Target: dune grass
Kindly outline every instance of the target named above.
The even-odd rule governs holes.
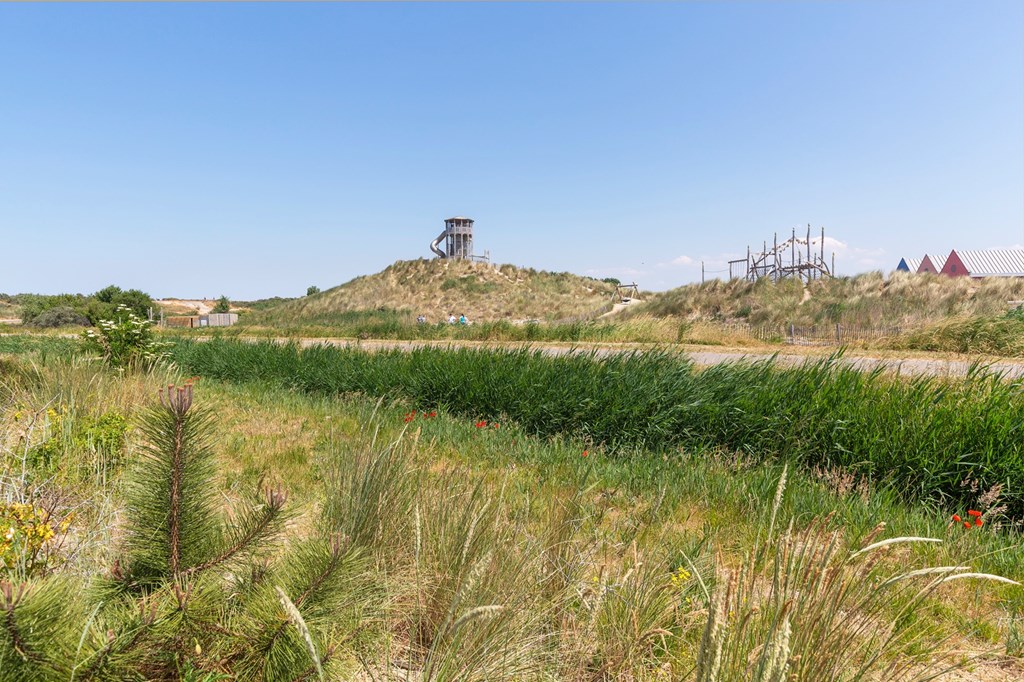
[[[988,317],[1001,315],[1011,307],[1010,301],[1024,300],[1024,278],[996,278],[980,280],[900,273],[892,273],[887,279],[879,271],[855,276],[814,281],[805,287],[795,280],[749,282],[737,279],[726,282],[714,280],[701,284],[691,284],[658,294],[647,303],[627,313],[694,320],[745,321],[755,326],[791,324],[802,326],[840,324],[852,327],[890,327],[919,328],[950,317]]]
[[[1024,357],[1024,321],[1018,313],[992,317],[956,318],[940,321],[903,336],[892,339],[887,343],[888,348],[1008,357]]]
[[[347,313],[359,311],[403,311],[413,318],[422,313],[432,323],[465,313],[472,320],[486,322],[538,319],[555,320],[576,316],[585,316],[608,304],[615,287],[605,282],[569,273],[551,273],[513,266],[438,259],[420,260],[398,261],[379,273],[359,277],[331,289],[246,315],[243,323],[257,326],[332,325],[348,323]]]

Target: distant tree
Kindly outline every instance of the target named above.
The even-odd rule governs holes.
[[[93,325],[98,324],[99,320],[104,319],[114,320],[119,317],[117,310],[119,306],[123,306],[140,318],[148,318],[149,310],[154,304],[152,298],[146,293],[137,289],[123,290],[119,287],[111,285],[90,296],[83,311]]]
[[[618,286],[622,283],[618,278],[612,277],[607,277],[600,280],[606,283],[610,284],[614,286]]]
[[[123,293],[121,288],[114,285],[110,285],[98,291],[94,295],[95,299],[103,303],[113,303],[118,296]]]
[[[226,313],[230,311],[230,300],[226,296],[222,295],[217,301],[217,302],[210,312],[217,313]]]
[[[320,288],[314,285],[307,287],[307,291],[305,295],[310,296],[321,292]]]

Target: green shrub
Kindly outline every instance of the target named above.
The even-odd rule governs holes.
[[[50,308],[35,316],[30,324],[33,326],[44,328],[53,328],[72,325],[83,326],[88,326],[90,323],[87,317],[73,308],[66,306],[59,306]]]
[[[99,352],[107,363],[114,367],[123,368],[147,368],[151,367],[166,356],[165,348],[166,344],[155,341],[151,323],[141,318],[125,306],[119,306],[116,311],[117,315],[116,319],[104,319],[99,321],[96,330],[90,329],[83,333],[84,345],[89,352]]]
[[[21,319],[24,324],[32,324],[38,316],[53,308],[64,307],[70,308],[84,314],[87,304],[86,298],[80,295],[64,294],[51,296],[32,294],[22,294],[17,296],[17,302],[21,309]]]
[[[154,305],[149,295],[139,290],[135,289],[125,291],[113,285],[105,288],[88,297],[78,294],[43,295],[31,294],[20,294],[14,297],[14,302],[21,306],[21,318],[24,324],[34,324],[39,317],[48,311],[58,308],[68,308],[88,319],[89,323],[96,325],[102,319],[112,319],[117,313],[118,307],[124,307],[141,318],[147,317],[149,309]]]

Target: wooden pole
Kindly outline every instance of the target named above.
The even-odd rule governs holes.
[[[796,261],[795,248],[795,228],[792,228],[791,247],[791,260],[790,269],[794,266]]]
[[[810,236],[811,226],[809,223],[807,226],[807,235],[806,240],[807,256],[806,263],[810,266],[811,260],[811,251]],[[811,270],[806,270],[806,279],[809,281],[811,274]]]
[[[778,281],[779,260],[778,251],[777,230],[773,236],[773,269],[772,278],[774,282]]]

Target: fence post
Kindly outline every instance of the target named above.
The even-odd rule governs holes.
[[[793,343],[795,342],[795,333],[794,324],[790,322],[789,329],[790,340],[792,344]]]
[[[839,323],[837,323],[836,326],[836,338],[837,344],[841,344],[841,328]]]

